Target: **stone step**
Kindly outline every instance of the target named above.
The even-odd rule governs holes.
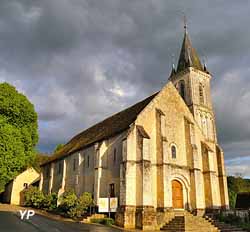
[[[216,227],[222,232],[244,232],[246,231],[242,229],[232,225],[224,223],[225,222],[220,222],[219,220],[215,219],[215,217],[213,215],[209,214],[204,217],[204,219]]]
[[[228,224],[226,224],[215,219],[211,213],[211,215],[207,215],[203,217],[199,216],[195,216],[192,214],[186,211],[177,211],[179,212],[175,212],[175,217],[162,227],[161,230],[166,231],[175,231],[175,232],[179,231],[206,232],[244,232],[244,230]]]
[[[212,222],[213,225],[220,229],[224,231],[231,231],[229,230],[233,231],[231,230],[238,231],[244,231],[244,230],[235,226],[229,224],[221,223],[214,223]]]
[[[177,211],[179,212],[175,212],[175,217],[165,225],[161,228],[161,230],[168,231],[181,231],[204,232],[219,232],[219,230],[213,225],[209,222],[203,218],[198,216],[195,216],[190,213],[186,211],[180,211],[182,212]]]

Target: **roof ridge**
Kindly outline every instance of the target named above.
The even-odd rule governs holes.
[[[58,152],[54,153],[50,159],[46,162],[44,162],[41,166],[46,165],[44,164],[50,163],[56,160],[64,157],[83,148],[91,145],[108,137],[114,136],[114,135],[126,130],[129,126],[129,125],[135,121],[138,115],[151,101],[159,92],[159,91],[138,102],[133,105],[126,108],[110,116],[79,133],[70,139]]]
[[[98,122],[87,128],[83,131],[79,133],[73,137],[72,138],[69,142],[64,145],[66,145],[73,139],[78,136],[79,136],[86,131],[99,125],[100,124],[104,123],[105,121],[111,119],[111,118],[120,114],[128,110],[145,101],[153,96],[157,95],[159,92],[159,91],[155,93],[140,101],[132,105],[131,105],[124,109],[111,115],[106,117],[106,118],[101,121]]]

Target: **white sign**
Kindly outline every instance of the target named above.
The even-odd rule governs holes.
[[[116,212],[118,205],[118,198],[110,198],[110,212]]]
[[[118,198],[99,198],[98,203],[99,213],[110,212],[116,212],[118,205]]]
[[[98,209],[99,213],[104,212],[109,212],[109,199],[107,198],[99,198],[98,203]]]

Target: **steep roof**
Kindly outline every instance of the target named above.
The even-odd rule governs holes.
[[[198,69],[199,70],[204,71],[204,69],[201,63],[198,55],[195,49],[195,48],[192,47],[191,41],[187,32],[187,30],[185,30],[184,37],[180,54],[177,67],[177,72],[178,72],[182,71],[188,67],[193,67]]]
[[[101,122],[96,124],[82,132],[74,137],[57,152],[47,161],[40,165],[42,166],[56,160],[64,157],[83,148],[93,144],[94,143],[108,138],[122,132],[129,128],[130,124],[131,124],[136,120],[137,116],[151,101],[158,93],[158,92],[128,108],[118,113],[117,113]]]

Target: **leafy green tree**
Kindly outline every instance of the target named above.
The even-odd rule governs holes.
[[[35,157],[35,147],[38,141],[38,130],[37,115],[34,109],[34,107],[24,95],[17,92],[16,88],[6,83],[2,83],[0,86],[0,192],[4,190],[4,185],[7,183],[17,175],[29,165],[31,165]]]
[[[229,203],[231,208],[234,208],[236,203],[237,194],[241,192],[250,192],[250,181],[249,179],[245,179],[243,178],[239,175],[235,176],[228,176],[227,179],[228,186],[229,198]]]
[[[229,189],[228,192],[229,198],[229,202],[230,208],[235,208],[236,201],[237,195],[237,193]]]
[[[59,151],[64,145],[65,144],[58,144],[55,149],[54,152],[55,153]]]
[[[50,156],[47,154],[37,153],[35,157],[34,161],[32,165],[36,170],[40,170],[40,168],[41,170],[40,165],[49,160]]]

